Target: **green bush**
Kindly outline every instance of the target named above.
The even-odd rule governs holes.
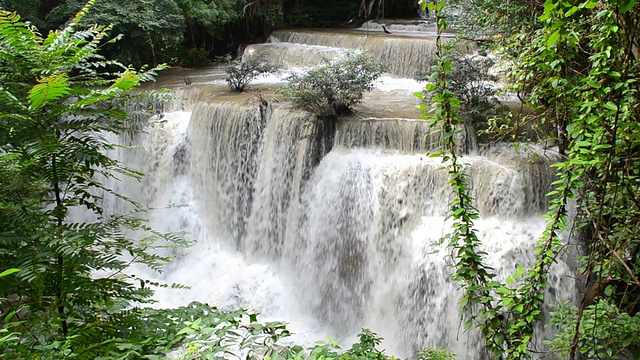
[[[551,324],[562,329],[549,344],[555,352],[562,356],[568,355],[575,338],[576,324],[579,320],[579,334],[577,338],[577,352],[589,359],[638,359],[640,355],[640,314],[630,315],[620,309],[610,301],[603,299],[585,308],[580,319],[579,318],[579,309],[565,302],[558,305],[558,309],[551,315]]]
[[[493,84],[499,80],[497,76],[491,73],[490,71],[495,62],[492,58],[478,56],[472,57],[456,54],[452,54],[447,58],[451,66],[451,70],[443,75],[447,82],[447,89],[453,93],[456,98],[460,100],[460,107],[456,110],[456,114],[466,121],[467,124],[476,126],[479,129],[484,127],[484,123],[491,117],[504,114],[504,108],[497,99],[498,88]],[[436,94],[427,93],[427,99]]]
[[[456,356],[444,349],[440,349],[428,347],[423,352],[419,354],[417,360],[456,360]]]
[[[277,73],[279,70],[277,66],[268,63],[264,55],[259,53],[245,54],[240,60],[233,60],[227,59],[227,64],[225,67],[226,75],[225,79],[232,91],[237,92],[243,92],[248,84],[258,76],[269,73]]]
[[[320,66],[310,70],[305,74],[293,74],[288,79],[289,83],[279,90],[298,107],[314,113],[320,117],[333,117],[350,112],[353,106],[361,101],[365,93],[373,88],[374,81],[380,77],[385,69],[384,65],[367,54],[348,54],[343,59],[333,62],[326,61]]]
[[[278,352],[273,352],[268,356],[263,357],[266,360],[362,360],[395,360],[398,358],[386,354],[384,350],[380,350],[377,348],[381,343],[382,339],[368,329],[363,329],[358,335],[359,341],[353,344],[350,349],[343,351],[336,341],[332,340],[316,342],[311,348],[305,349],[297,345],[286,348],[280,348]]]
[[[209,52],[207,50],[200,48],[184,48],[179,54],[179,62],[180,66],[184,67],[195,68],[202,67],[206,66],[210,64],[209,56]]]
[[[163,66],[145,71],[137,71],[118,62],[106,60],[98,52],[102,45],[112,42],[110,27],[97,25],[84,29],[81,22],[93,4],[92,0],[63,29],[49,32],[46,37],[16,14],[0,11],[0,158],[0,260],[3,268],[21,269],[12,276],[0,272],[0,292],[2,319],[0,323],[0,356],[4,359],[58,359],[65,358],[94,359],[114,348],[118,330],[108,319],[117,305],[149,303],[152,293],[151,284],[125,271],[132,263],[158,270],[171,259],[154,251],[156,241],[166,247],[184,247],[188,243],[176,235],[159,233],[149,228],[143,216],[146,210],[108,187],[108,180],[140,179],[142,175],[107,155],[120,146],[108,140],[113,137],[134,131],[129,114],[122,109],[137,96],[133,91],[143,82],[152,80]],[[119,213],[102,208],[105,194],[111,194],[129,202],[131,212]],[[86,214],[82,221],[74,220],[70,213]]]

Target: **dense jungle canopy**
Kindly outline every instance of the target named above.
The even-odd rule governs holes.
[[[87,24],[113,25],[113,33],[126,35],[121,41],[104,49],[105,53],[123,62],[136,65],[165,63],[189,67],[206,65],[214,57],[230,53],[235,55],[240,44],[259,42],[265,39],[272,29],[294,27],[327,27],[344,25],[351,21],[356,23],[369,19],[381,17],[415,17],[418,9],[417,2],[410,0],[380,1],[332,0],[258,0],[254,1],[234,0],[116,0],[112,1],[97,1],[92,11],[83,21]],[[85,2],[80,0],[50,0],[42,1],[20,0],[2,0],[0,6],[5,10],[18,12],[25,20],[30,21],[44,33],[62,26],[84,6]]]

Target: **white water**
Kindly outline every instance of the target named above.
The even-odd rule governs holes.
[[[477,333],[465,334],[460,326],[457,285],[450,280],[450,252],[438,241],[449,229],[445,217],[451,191],[439,159],[424,155],[429,147],[420,141],[429,129],[407,112],[416,83],[411,79],[384,79],[360,108],[363,114],[378,112],[378,117],[348,119],[339,125],[333,149],[325,155],[324,144],[312,141],[321,130],[310,115],[278,102],[262,107],[254,96],[230,94],[218,85],[191,90],[186,111],[164,113],[165,123],[149,125],[144,134],[123,141],[138,148],[120,151],[117,156],[128,165],[148,174],[141,183],[129,181],[119,185],[118,190],[137,199],[142,205],[162,209],[151,213],[151,226],[164,231],[185,231],[195,246],[175,253],[176,258],[161,275],[147,274],[167,283],[175,282],[190,286],[191,290],[158,290],[156,306],[180,306],[196,300],[226,309],[249,308],[261,313],[261,318],[288,321],[297,341],[309,344],[328,335],[348,344],[363,326],[386,338],[384,346],[390,353],[405,357],[425,346],[447,347],[457,352],[460,359],[482,359]],[[463,156],[481,217],[476,224],[490,263],[504,280],[520,265],[527,266],[532,260],[532,249],[544,228],[545,194],[554,175],[548,168],[550,154],[534,149],[537,156],[503,147]],[[573,298],[574,288],[571,271],[562,261],[552,269],[552,298]],[[212,75],[193,75],[194,85],[219,84],[221,75],[214,70]],[[108,203],[106,208],[121,211],[119,203]]]
[[[388,64],[390,73],[407,78],[414,78],[424,75],[429,72],[431,64],[431,58],[435,52],[435,32],[410,32],[404,31],[388,35],[382,32],[380,26],[371,32],[365,28],[350,30],[342,30],[338,32],[327,30],[278,30],[273,32],[269,39],[269,44],[252,46],[252,51],[261,51],[262,47],[267,54],[272,53],[273,42],[279,47],[301,49],[288,51],[304,54],[303,49],[308,50],[310,45],[325,49],[322,54],[330,54],[331,49],[338,47],[352,50],[366,51],[376,58]],[[465,43],[455,44],[456,49],[462,53],[472,53],[476,48],[475,44]],[[279,59],[280,64],[286,62]],[[310,60],[309,56],[303,57]],[[308,62],[300,65],[308,65]]]

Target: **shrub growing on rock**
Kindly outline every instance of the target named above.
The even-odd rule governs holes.
[[[452,91],[455,97],[460,100],[460,107],[457,111],[458,115],[464,119],[468,124],[484,123],[486,119],[492,116],[498,115],[503,109],[497,97],[498,89],[495,84],[499,80],[497,76],[491,73],[491,69],[495,62],[492,58],[477,56],[473,57],[453,54],[449,59],[451,66],[451,70],[444,75],[448,83],[448,90]],[[427,93],[427,99],[434,94]]]
[[[248,84],[258,76],[269,73],[275,73],[279,71],[278,66],[271,64],[269,64],[264,55],[259,53],[252,53],[246,54],[240,59],[237,59],[232,61],[229,59],[225,67],[226,75],[225,79],[232,91],[237,92],[243,92]]]
[[[462,117],[470,121],[484,121],[488,117],[495,115],[500,112],[501,106],[497,98],[498,88],[494,85],[499,80],[497,76],[490,71],[495,62],[492,58],[478,56],[474,57],[464,56],[451,60],[452,66],[452,71],[448,73],[450,90],[462,101],[460,112]]]
[[[501,104],[498,98],[499,88],[497,84],[499,80],[498,76],[492,73],[491,69],[495,63],[493,59],[483,56],[469,56],[453,53],[447,57],[451,69],[441,76],[447,81],[447,88],[459,102],[459,106],[453,111],[464,121],[465,135],[460,138],[466,145],[462,148],[467,150],[477,141],[484,142],[493,140],[489,130],[507,114],[507,107]],[[434,91],[425,91],[423,99],[430,102],[433,97],[439,95],[439,90]]]
[[[332,62],[325,61],[321,66],[310,70],[304,74],[293,74],[288,79],[289,83],[279,90],[298,107],[314,113],[320,117],[335,117],[350,112],[353,106],[361,101],[365,93],[373,88],[374,81],[380,77],[385,69],[385,65],[368,55],[351,53],[339,60]]]

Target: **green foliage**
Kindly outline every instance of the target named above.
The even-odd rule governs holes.
[[[102,54],[110,58],[118,59],[121,63],[130,64],[139,67],[145,64],[156,64],[173,61],[182,45],[185,31],[185,20],[182,10],[174,0],[145,0],[137,1],[117,0],[113,1],[97,0],[89,13],[82,21],[81,26],[90,26],[94,24],[105,25],[112,25],[114,33],[123,34],[121,41],[111,44],[105,44],[102,50]],[[85,5],[83,0],[67,0],[48,13],[48,19],[53,23],[63,23]]]
[[[640,216],[637,191],[640,180],[639,96],[640,52],[639,48],[640,8],[634,0],[585,1],[549,0],[545,2],[496,3],[492,1],[466,2],[475,13],[468,14],[485,23],[484,31],[499,31],[506,35],[502,39],[508,47],[503,53],[513,60],[512,87],[537,113],[528,122],[534,123],[557,143],[564,160],[554,165],[557,170],[557,180],[552,184],[547,229],[535,249],[536,259],[531,269],[520,269],[503,285],[483,278],[482,255],[474,251],[475,235],[462,232],[471,225],[468,213],[474,210],[468,203],[462,210],[458,204],[469,200],[464,194],[468,185],[456,179],[461,175],[452,174],[454,189],[459,200],[453,204],[454,231],[450,237],[457,253],[456,276],[463,282],[465,307],[472,302],[477,312],[473,317],[484,334],[487,346],[494,354],[508,358],[529,357],[526,351],[535,321],[539,318],[549,268],[565,247],[560,237],[572,228],[571,235],[588,245],[587,256],[581,259],[584,288],[579,308],[570,310],[564,309],[554,315],[554,322],[562,327],[561,332],[551,344],[555,350],[573,360],[579,356],[612,358],[621,357],[635,358],[639,356],[637,345],[627,338],[636,330],[640,291],[640,234],[636,225]],[[454,67],[444,59],[430,86],[436,95],[430,112],[442,127],[448,140],[460,101],[455,97],[445,74]],[[567,211],[569,200],[578,197],[575,223],[570,223]],[[450,172],[458,173],[453,152],[444,153]],[[440,12],[443,3],[438,1],[432,8]],[[623,323],[631,332],[616,328]],[[437,20],[441,28],[446,28],[444,21]],[[513,13],[513,19],[502,15]],[[469,291],[478,291],[469,298]]]
[[[242,309],[229,312],[222,311],[206,304],[194,302],[186,306],[175,309],[134,309],[120,312],[109,320],[119,324],[121,331],[116,347],[104,358],[113,359],[135,358],[156,359],[165,358],[169,356],[185,360],[198,359],[220,359],[230,355],[249,360],[257,360],[261,359],[276,360],[290,359],[294,360],[371,360],[375,359],[382,360],[395,359],[377,348],[382,340],[369,330],[363,329],[359,336],[359,341],[343,352],[335,341],[318,342],[307,350],[298,345],[285,345],[282,340],[290,336],[285,324],[280,322],[259,322],[257,315]],[[428,349],[421,355],[420,360],[438,360],[453,359],[452,355],[447,355],[445,351]]]
[[[491,73],[491,69],[495,62],[492,58],[478,56],[472,57],[453,53],[448,56],[451,62],[451,71],[444,75],[448,81],[448,87],[453,93],[455,97],[461,101],[460,108],[456,111],[465,121],[468,124],[473,124],[481,127],[490,117],[500,115],[504,113],[504,108],[499,102],[497,97],[498,89],[496,84],[498,81],[498,77]]]
[[[50,28],[44,18],[40,18],[40,14],[51,10],[51,6],[55,6],[59,1],[55,0],[44,2],[46,1],[20,0],[0,0],[0,9],[12,12],[16,12],[22,16],[26,20],[37,26],[43,30],[47,30]]]
[[[341,25],[352,19],[357,12],[358,8],[357,2],[321,0],[310,3],[301,3],[297,6],[293,6],[290,11],[286,11],[284,20],[287,27],[301,27],[306,28],[329,27],[336,27]]]
[[[192,21],[209,28],[219,31],[218,27],[232,21],[236,20],[241,17],[242,3],[238,1],[231,0],[219,1],[215,2],[210,0],[202,0],[198,1],[194,0],[181,0],[180,5],[185,11],[185,17],[190,21]]]
[[[149,63],[157,64],[163,62],[193,67],[206,65],[212,52],[224,53],[236,47],[241,38],[236,38],[231,25],[242,25],[243,16],[243,0],[150,0],[136,1],[118,0],[114,1],[98,0],[89,15],[85,17],[83,24],[89,26],[95,23],[114,26],[114,31],[124,35],[121,41],[113,45],[104,46],[102,50],[103,54],[127,64],[138,66]],[[61,27],[83,7],[85,1],[79,0],[29,1],[23,0],[7,0],[3,2],[3,9],[14,11],[26,17],[44,31]]]
[[[561,151],[566,154],[566,161],[558,164],[559,177],[552,195],[569,198],[577,196],[579,205],[576,223],[581,235],[588,245],[588,255],[583,259],[581,273],[585,275],[584,291],[578,312],[581,316],[575,317],[573,326],[564,329],[573,336],[568,349],[563,349],[572,359],[586,349],[581,339],[597,336],[581,331],[609,325],[608,314],[618,313],[620,319],[635,316],[640,309],[637,299],[640,295],[640,235],[636,225],[640,216],[637,188],[640,183],[640,139],[638,135],[640,121],[639,100],[640,53],[637,46],[640,14],[638,2],[623,0],[589,1],[578,3],[563,1],[546,3],[541,18],[543,25],[533,36],[522,57],[523,65],[516,73],[517,79],[532,78],[530,104],[543,111],[542,121],[553,124]],[[593,338],[596,342],[589,352],[598,352],[608,346],[613,354],[631,351],[634,357],[640,356],[638,350],[612,337],[608,342],[603,338]],[[547,99],[558,99],[552,103]],[[561,212],[562,208],[551,210]]]
[[[237,92],[243,92],[248,84],[260,75],[271,73],[277,73],[279,70],[277,66],[268,63],[264,55],[259,53],[245,54],[240,60],[235,60],[227,59],[227,63],[225,67],[226,75],[225,79],[232,91]]]
[[[561,357],[567,357],[572,347],[577,347],[579,353],[590,359],[604,358],[614,360],[635,358],[640,351],[640,313],[633,316],[619,310],[614,303],[603,299],[594,304],[588,306],[582,311],[567,303],[561,303],[551,317],[551,324],[563,330],[549,343]],[[585,320],[577,320],[580,315]],[[576,333],[576,324],[580,325]],[[578,344],[572,343],[577,338]]]
[[[380,338],[374,333],[367,329],[363,329],[359,335],[358,334],[359,341],[352,346],[345,354],[348,359],[357,359],[380,360],[388,359],[388,356],[382,351],[377,349],[377,346],[381,344],[382,338]]]
[[[430,98],[431,104],[423,103],[420,107],[426,120],[430,120],[431,126],[441,130],[442,148],[437,154],[441,157],[450,176],[449,183],[455,193],[450,205],[449,216],[452,220],[452,232],[445,237],[453,251],[454,267],[453,278],[461,284],[462,292],[461,305],[466,318],[465,327],[477,326],[484,336],[486,349],[496,357],[512,359],[529,358],[528,345],[532,339],[535,322],[540,319],[548,266],[555,260],[559,248],[559,234],[563,217],[554,218],[537,248],[535,265],[527,271],[519,266],[516,272],[504,285],[494,280],[496,276],[492,269],[485,264],[485,253],[479,250],[481,244],[473,223],[480,217],[471,197],[469,180],[457,153],[456,135],[467,120],[460,116],[463,102],[457,96],[467,99],[465,82],[470,80],[453,76],[453,62],[445,56],[440,36],[443,29],[447,29],[447,24],[440,14],[444,6],[443,1],[428,4],[435,15],[439,30],[436,42],[438,63],[426,87],[426,95],[422,93],[415,94],[423,99]]]
[[[133,211],[128,214],[107,213],[101,206],[105,196],[122,197],[104,185],[104,179],[126,177],[138,178],[142,175],[125,167],[105,154],[117,146],[108,141],[108,136],[130,131],[124,106],[131,98],[130,92],[142,82],[152,80],[157,70],[139,71],[105,59],[96,51],[110,40],[108,26],[94,25],[82,31],[80,24],[93,2],[88,3],[65,28],[42,37],[35,28],[20,21],[19,15],[0,12],[0,174],[0,260],[3,266],[22,270],[0,282],[0,297],[10,299],[4,308],[17,319],[11,326],[22,334],[19,341],[5,343],[0,351],[5,358],[55,358],[70,356],[94,358],[114,347],[115,327],[107,318],[117,303],[146,302],[153,291],[142,281],[124,271],[132,263],[140,263],[158,271],[167,258],[152,251],[154,242],[160,238],[168,244],[185,244],[179,237],[154,232],[141,216],[144,212],[132,203]],[[79,221],[72,213],[85,213],[87,220]],[[139,238],[130,238],[131,233],[140,234]]]
[[[432,72],[442,74],[447,83],[447,89],[451,91],[456,99],[460,100],[459,106],[454,113],[464,121],[466,131],[472,132],[476,135],[483,134],[489,126],[489,121],[506,115],[506,107],[499,102],[498,97],[497,76],[491,72],[495,60],[487,57],[477,56],[468,56],[450,49],[446,55],[451,67],[450,71],[441,73],[436,65]],[[433,92],[426,92],[424,100],[429,101],[431,96],[437,92]]]
[[[455,356],[446,350],[442,349],[432,348],[426,348],[417,358],[417,360],[455,360]]]
[[[268,360],[278,360],[282,359],[299,360],[397,360],[394,356],[387,355],[384,350],[377,349],[382,339],[368,329],[362,329],[358,336],[359,341],[353,344],[349,350],[342,351],[337,343],[332,340],[318,342],[313,346],[305,350],[299,346],[294,346],[286,348],[265,358]],[[445,351],[432,353],[428,350],[424,351],[430,357],[419,357],[418,359],[425,360],[454,359],[452,358],[439,358],[435,355],[444,355]]]
[[[129,358],[161,359],[171,355],[180,359],[221,359],[226,353],[245,354],[246,359],[257,359],[285,348],[277,343],[280,339],[290,335],[284,323],[276,322],[259,323],[256,315],[242,309],[229,312],[222,311],[206,304],[194,302],[188,305],[174,309],[135,309],[119,312],[110,320],[117,323],[120,330],[116,348],[109,353],[109,359]]]
[[[326,61],[318,67],[314,68],[303,74],[293,74],[288,79],[289,83],[279,90],[298,107],[311,112],[320,117],[335,117],[350,112],[353,106],[361,101],[365,93],[373,88],[374,81],[380,77],[385,69],[385,66],[367,54],[355,54],[351,53],[339,60],[332,62]]]
[[[179,65],[183,67],[196,68],[206,66],[210,64],[209,53],[205,49],[199,48],[184,48],[178,53],[179,61]]]
[[[437,153],[442,159],[451,178],[449,182],[454,191],[454,198],[450,205],[449,217],[453,220],[452,232],[445,237],[453,251],[455,264],[453,278],[461,283],[463,294],[461,302],[463,312],[469,316],[469,320],[464,325],[468,329],[476,319],[479,327],[485,331],[485,343],[492,352],[498,353],[505,341],[501,331],[503,326],[498,319],[499,313],[494,301],[493,293],[498,284],[492,280],[495,276],[483,262],[484,253],[478,250],[480,243],[473,223],[479,216],[471,196],[468,175],[464,172],[456,150],[456,134],[461,130],[459,125],[464,123],[464,119],[457,115],[462,103],[451,88],[452,77],[446,75],[452,72],[452,62],[444,56],[444,51],[440,36],[442,29],[446,28],[446,23],[440,18],[443,2],[429,4],[436,17],[439,27],[436,44],[437,48],[437,63],[425,89],[425,93],[416,93],[419,98],[430,100],[430,104],[423,102],[420,106],[424,118],[430,121],[431,127],[440,128],[442,133],[441,149]],[[495,327],[489,326],[492,322],[497,323]]]
[[[98,0],[90,13],[86,18],[84,24],[93,24],[112,25],[115,33],[124,34],[123,39],[110,48],[104,49],[111,52],[111,57],[127,64],[133,64],[139,67],[145,64],[157,64],[165,62],[171,62],[175,56],[182,43],[185,30],[185,19],[180,8],[174,0],[141,0],[137,1],[119,0],[112,1]]]
[[[189,27],[191,40],[195,41],[195,33],[198,27],[202,28],[211,36],[216,39],[221,39],[226,25],[242,19],[243,15],[242,8],[243,2],[236,0],[224,0],[220,1],[206,0],[178,0],[177,3],[182,10],[188,27]],[[197,46],[197,44],[192,45]]]
[[[260,0],[247,3],[244,9],[247,19],[247,24],[250,28],[269,31],[273,28],[283,24],[285,5],[294,5],[291,3],[287,4],[287,1],[281,0]]]
[[[241,0],[175,0],[182,12],[186,25],[183,41],[183,49],[177,55],[180,66],[195,67],[208,65],[211,55],[222,54],[237,50],[238,43],[247,42],[244,27],[244,15],[243,6],[245,2]]]
[[[447,7],[443,8],[443,16],[464,34],[471,36],[492,34],[497,35],[495,39],[499,42],[506,40],[516,34],[528,33],[540,26],[538,18],[543,8],[544,0],[534,0],[514,2],[508,2],[497,0],[447,0]]]
[[[4,316],[2,320],[2,326],[0,329],[0,349],[5,348],[10,343],[16,343],[19,341],[20,337],[19,338],[20,333],[11,330],[15,327],[19,326],[21,324],[18,322],[12,322],[13,318],[18,311],[13,311]],[[21,270],[13,268],[5,270],[0,273],[0,279],[6,276],[19,272]],[[5,298],[0,298],[0,301],[4,302],[8,299]]]

